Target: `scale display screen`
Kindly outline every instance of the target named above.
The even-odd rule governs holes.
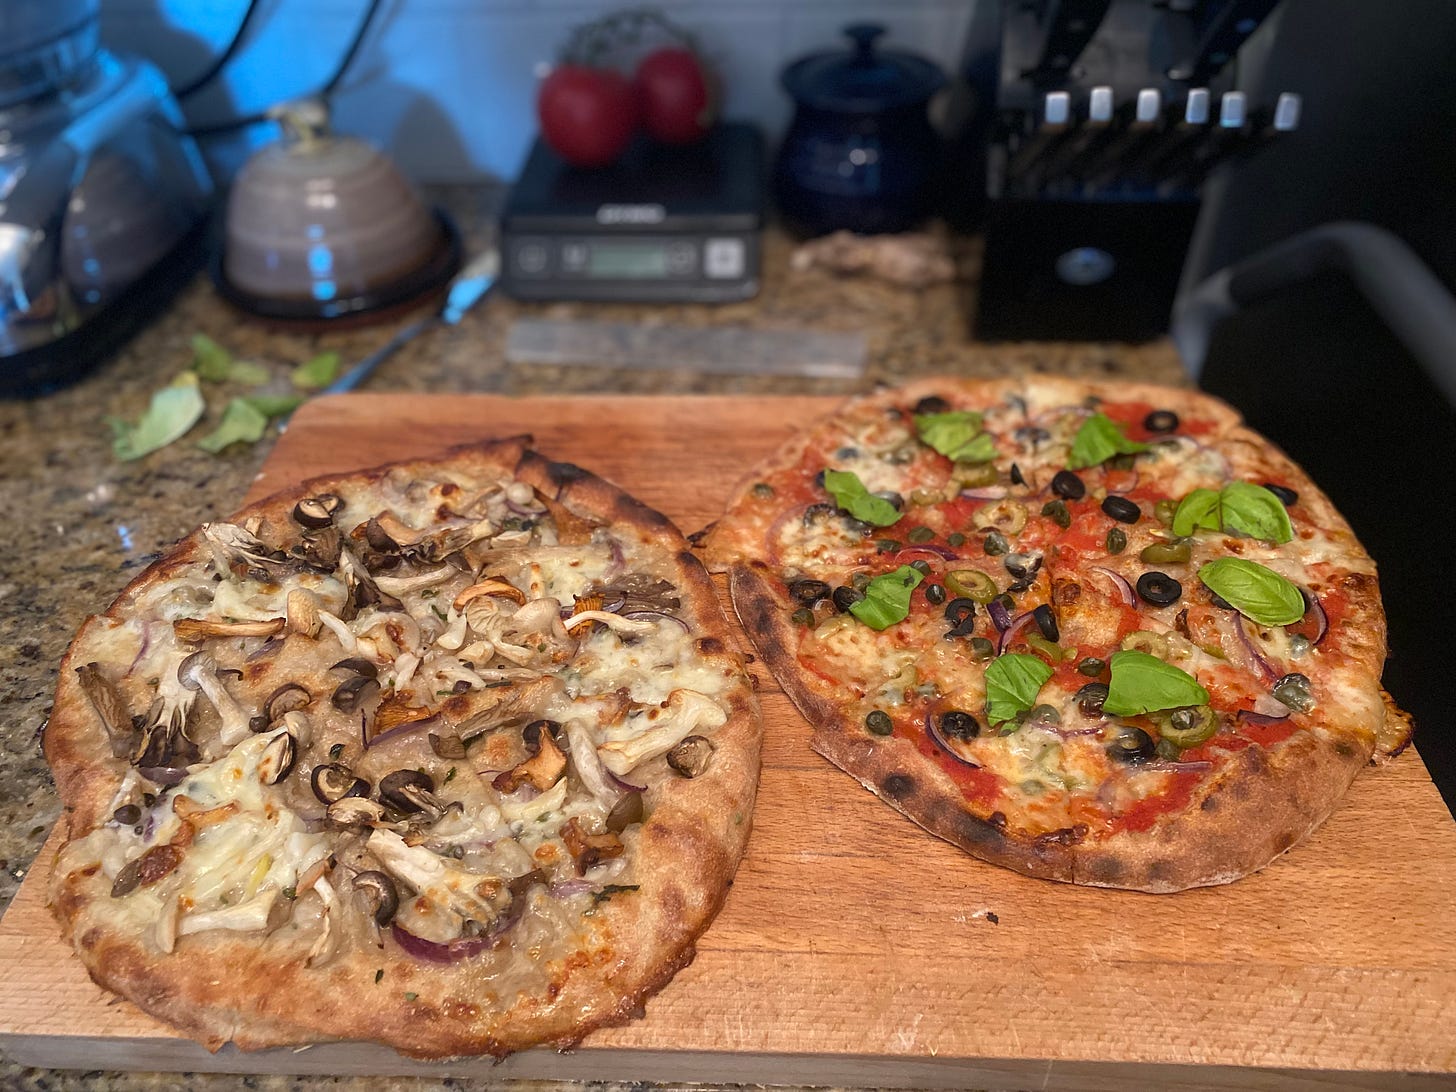
[[[649,244],[607,243],[594,241],[589,248],[586,271],[589,276],[608,278],[661,278],[668,275],[668,259],[666,250],[662,245]]]

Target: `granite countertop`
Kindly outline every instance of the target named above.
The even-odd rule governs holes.
[[[115,460],[105,416],[136,420],[156,390],[190,365],[192,336],[204,332],[239,357],[274,366],[279,374],[319,352],[335,349],[347,365],[387,341],[392,326],[313,334],[272,332],[228,308],[200,274],[161,318],[92,376],[36,401],[0,401],[0,507],[10,516],[0,571],[0,909],[8,905],[60,810],[40,749],[39,734],[49,708],[59,661],[84,616],[103,607],[154,555],[201,522],[235,509],[271,448],[276,429],[253,446],[235,445],[216,457],[195,447],[226,401],[209,390],[209,418],[183,440],[132,463]],[[1140,346],[1081,343],[974,344],[968,340],[967,317],[974,286],[974,252],[965,258],[970,274],[960,283],[913,291],[869,279],[789,270],[790,240],[772,229],[765,239],[763,288],[756,300],[726,305],[649,306],[518,303],[496,295],[452,328],[438,328],[416,339],[378,369],[363,389],[524,394],[557,392],[839,394],[919,375],[942,373],[987,377],[1034,372],[1186,383],[1174,350],[1166,341]],[[827,331],[863,335],[867,348],[866,373],[855,380],[507,364],[504,359],[507,334],[517,318],[585,319],[643,325]],[[44,1073],[15,1066],[0,1058],[0,1088],[240,1088],[239,1078]],[[488,234],[498,190],[442,189],[434,195],[454,213],[470,246]],[[432,1082],[337,1081],[355,1089],[442,1087]],[[249,1088],[293,1088],[293,1079],[249,1078]],[[308,1079],[298,1085],[333,1088],[334,1080]]]

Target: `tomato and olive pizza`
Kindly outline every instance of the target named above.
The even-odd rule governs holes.
[[[375,1039],[419,1057],[508,1052],[539,1043],[572,1044],[593,1028],[626,1020],[687,961],[727,890],[749,833],[761,733],[756,701],[707,574],[669,520],[576,466],[546,461],[517,439],[460,449],[445,457],[314,481],[196,530],[83,627],[66,658],[44,744],[64,804],[68,838],[52,874],[51,905],[93,978],[216,1049],[229,1040],[245,1048],[328,1039]]]
[[[710,568],[728,571],[735,610],[774,674],[814,728],[813,746],[909,818],[979,857],[1038,877],[1155,892],[1226,882],[1262,867],[1325,820],[1362,766],[1405,745],[1410,725],[1380,689],[1386,633],[1374,565],[1331,503],[1295,464],[1215,399],[1188,390],[1033,378],[1017,381],[930,380],[852,401],[784,446],[751,475],[705,538]]]

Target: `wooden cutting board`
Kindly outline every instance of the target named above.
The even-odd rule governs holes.
[[[42,1066],[287,1073],[375,1073],[906,1086],[1327,1088],[1330,1083],[1447,1088],[1456,1057],[1456,828],[1416,753],[1360,775],[1343,806],[1309,841],[1256,875],[1228,886],[1160,897],[1035,881],[973,860],[903,819],[808,749],[809,728],[758,665],[767,733],[761,788],[749,849],[725,908],[702,940],[697,960],[647,1005],[646,1019],[595,1034],[572,1055],[528,1051],[505,1062],[415,1063],[377,1046],[345,1043],[244,1055],[229,1049],[214,1056],[95,987],[61,942],[42,901],[54,845],[41,854],[0,928],[0,1046],[16,1061]],[[608,476],[691,531],[716,517],[731,487],[753,462],[833,402],[808,398],[529,398],[388,394],[327,398],[303,406],[250,491],[249,500],[314,474],[431,452],[454,442],[530,431],[541,450]]]

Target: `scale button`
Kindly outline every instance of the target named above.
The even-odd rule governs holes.
[[[698,260],[697,248],[694,243],[684,242],[679,242],[671,245],[667,252],[667,264],[670,272],[675,274],[682,275],[690,274],[696,271]]]
[[[741,239],[728,238],[707,239],[704,255],[704,264],[706,275],[711,278],[728,279],[740,277],[744,274],[746,266],[746,253],[744,243]]]
[[[516,264],[520,272],[527,274],[540,274],[546,271],[549,256],[547,249],[541,242],[527,242],[519,245],[516,251]]]
[[[562,263],[565,270],[573,272],[580,272],[587,268],[589,256],[588,247],[582,243],[567,243],[562,248]]]

